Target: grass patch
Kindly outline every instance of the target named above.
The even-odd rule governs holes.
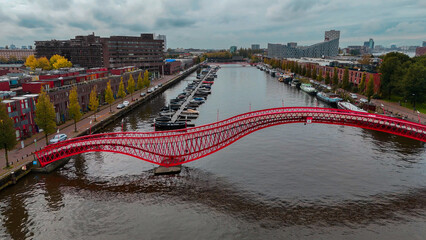
[[[395,96],[391,96],[391,98],[389,99],[381,99],[384,101],[388,102],[401,103],[401,106],[405,107],[411,110],[413,110],[413,106],[411,102],[407,101],[406,103],[403,99],[403,97]],[[416,103],[416,110],[424,114],[426,114],[426,103]]]

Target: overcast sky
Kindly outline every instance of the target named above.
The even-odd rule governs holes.
[[[125,35],[137,36],[143,32],[149,32],[166,35],[168,48],[182,47],[187,48],[228,48],[232,45],[249,48],[252,43],[259,43],[263,48],[269,43],[283,43],[295,41],[300,45],[308,45],[323,41],[324,31],[332,29],[341,30],[340,47],[351,45],[361,45],[370,38],[374,39],[376,44],[388,46],[392,44],[400,45],[421,45],[426,39],[426,0],[258,0],[92,0],[0,0],[0,46],[14,44],[18,46],[25,45],[33,45],[35,40],[70,39],[77,35],[86,35],[93,32],[98,36]]]

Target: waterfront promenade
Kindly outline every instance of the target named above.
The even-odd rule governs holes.
[[[110,113],[110,106],[106,105],[100,106],[96,116],[97,121],[94,123],[94,118],[93,111],[88,112],[83,115],[81,120],[77,124],[77,132],[74,131],[74,120],[69,120],[58,126],[59,133],[64,133],[70,138],[75,137],[85,131],[90,130],[91,125],[93,127],[109,117],[110,116],[126,109],[117,109],[116,106],[123,101],[129,101],[130,105],[135,103],[136,99],[141,100],[140,93],[142,92],[146,92],[148,88],[147,88],[133,92],[133,98],[135,101],[131,101],[131,97],[129,93],[124,99],[116,99],[111,107],[113,113]],[[4,156],[4,150],[0,150],[0,178],[12,171],[14,171],[24,164],[33,161],[34,158],[32,154],[33,152],[46,146],[45,135],[41,132],[34,135],[30,138],[24,140],[25,147],[22,149],[22,145],[20,140],[14,150],[8,152],[9,162],[13,168],[5,169],[6,164],[6,160]],[[160,84],[164,84],[180,75],[176,74],[174,75],[166,75],[163,77],[152,82],[150,87]],[[49,140],[56,134],[56,132],[48,136]],[[34,144],[34,139],[38,140]]]

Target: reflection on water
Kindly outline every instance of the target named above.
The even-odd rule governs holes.
[[[284,238],[323,239],[422,239],[426,234],[426,153],[424,143],[384,133],[344,126],[289,124],[265,129],[247,136],[228,147],[203,159],[185,165],[181,174],[170,176],[152,176],[153,165],[124,155],[96,152],[73,157],[65,167],[49,175],[30,175],[15,186],[2,191],[0,197],[0,238],[27,239],[162,239],[166,238],[183,239],[193,238],[198,239],[280,239]],[[248,67],[226,66],[221,69],[206,103],[199,108],[200,116],[194,123],[200,125],[215,121],[217,117],[224,119],[251,110],[283,106],[327,106],[298,89],[290,87],[254,68]],[[176,97],[189,82],[183,81],[124,117],[124,131],[153,131],[152,122],[161,108],[172,98]],[[121,119],[106,127],[103,132],[121,131]],[[195,79],[194,73],[187,79]]]

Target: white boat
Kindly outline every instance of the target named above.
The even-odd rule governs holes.
[[[346,102],[342,101],[337,103],[338,108],[348,110],[362,112],[368,112],[354,105],[349,102]]]
[[[302,83],[304,84],[301,84],[300,88],[303,92],[304,91],[309,94],[315,95],[317,92],[317,90],[310,84]]]

